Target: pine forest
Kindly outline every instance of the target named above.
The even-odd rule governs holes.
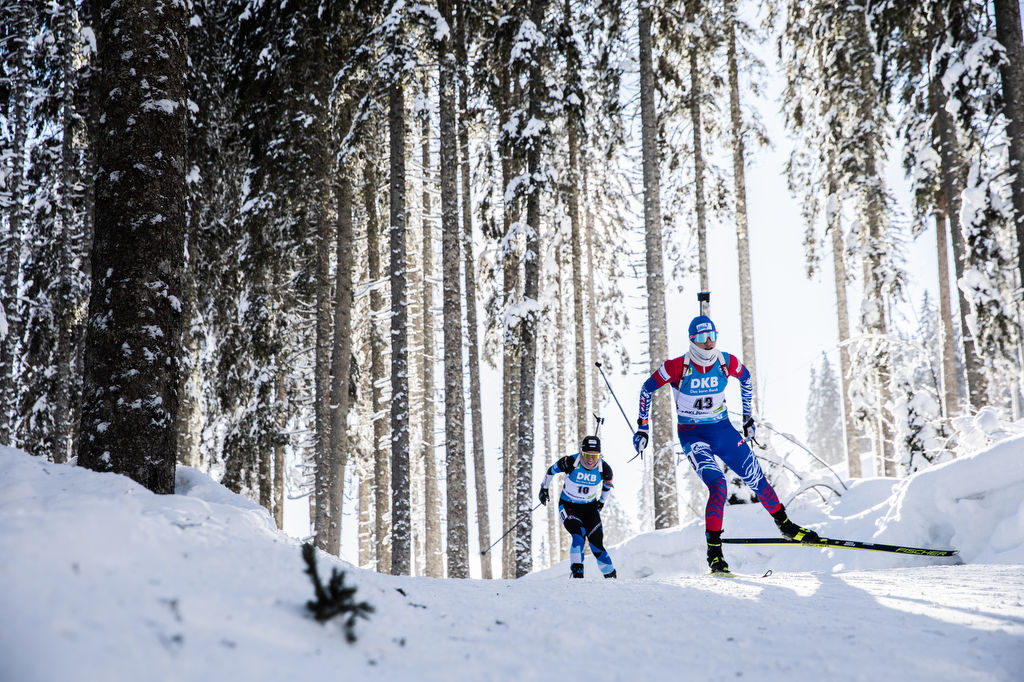
[[[736,326],[727,343],[753,375],[755,414],[795,401],[810,465],[794,472],[774,446],[758,453],[770,477],[792,477],[790,489],[826,496],[828,466],[854,477],[902,477],[957,456],[958,419],[988,410],[998,419],[1019,420],[1024,412],[1024,51],[1019,0],[671,0],[659,3],[594,0],[394,0],[0,0],[0,443],[51,460],[127,475],[155,493],[173,494],[177,467],[195,467],[265,507],[283,529],[286,509],[308,509],[308,537],[316,547],[382,573],[457,578],[519,577],[570,556],[555,504],[537,509],[537,487],[547,467],[597,430],[632,437],[640,384],[675,354],[697,304],[727,264],[733,296],[714,295],[707,314]],[[677,448],[671,395],[654,397],[648,453],[605,451],[615,470],[643,470],[640,493],[621,491],[603,511],[607,542],[699,518],[705,490]],[[803,277],[828,293],[825,309],[806,310],[793,300],[789,321],[767,318],[773,248],[791,234]],[[778,169],[799,219],[767,223],[757,159],[780,148],[786,157]],[[812,346],[810,366],[780,379],[770,363],[785,360],[756,346],[773,325],[792,325],[792,342]],[[824,318],[832,340],[818,344],[800,333],[801,316]],[[933,274],[919,295],[912,264],[926,246]],[[728,491],[733,504],[752,500],[737,478]]]

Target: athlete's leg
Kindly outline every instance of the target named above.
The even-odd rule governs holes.
[[[752,490],[769,513],[774,513],[782,506],[774,489],[768,481],[751,449],[745,440],[727,419],[715,424],[714,433],[710,440],[715,453],[723,460],[727,466],[737,473],[747,486]]]
[[[589,542],[595,559],[602,574],[606,576],[616,573],[610,556],[603,544],[603,526],[599,515],[595,508],[592,517],[590,514],[586,519],[588,532],[587,533],[587,538]]]
[[[774,489],[768,481],[748,444],[727,420],[723,420],[713,439],[716,454],[731,468],[738,473],[746,484],[753,490],[764,507],[772,516],[781,533],[786,537],[813,544],[819,541],[819,535],[814,531],[797,525],[790,520]]]
[[[709,489],[709,496],[705,511],[705,519],[707,546],[707,562],[712,571],[728,571],[728,565],[724,558],[720,539],[722,532],[724,517],[724,507],[727,491],[726,478],[715,458],[710,444],[702,438],[704,427],[688,427],[680,426],[679,436],[683,449],[695,471]]]
[[[559,514],[563,525],[571,537],[570,556],[571,570],[573,577],[583,577],[583,566],[584,546],[586,539],[586,533],[584,525],[581,520],[568,509],[564,503],[559,503]]]
[[[687,431],[679,430],[679,439],[685,453],[691,465],[710,491],[705,511],[705,523],[707,531],[722,531],[724,508],[727,492],[726,479],[721,469],[716,461],[710,444],[699,436],[695,428]]]

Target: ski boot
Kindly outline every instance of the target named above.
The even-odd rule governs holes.
[[[576,579],[580,579],[584,578],[584,564],[580,563],[571,563],[570,568],[571,573],[570,577]]]
[[[615,579],[617,578],[617,574],[615,570],[612,570],[610,573],[604,574],[604,578],[607,579]]]
[[[729,573],[729,567],[723,556],[721,541],[722,530],[717,531],[706,531],[707,545],[707,561],[712,573]]]
[[[799,526],[792,522],[788,517],[782,505],[778,510],[771,514],[782,535],[790,539],[796,540],[806,544],[818,543],[820,538],[816,532]]]

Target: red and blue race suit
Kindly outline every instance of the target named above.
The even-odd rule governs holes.
[[[776,493],[765,477],[748,444],[728,419],[725,396],[728,377],[739,378],[744,414],[751,414],[752,383],[749,372],[736,356],[720,352],[721,360],[707,367],[694,364],[684,355],[667,361],[645,381],[641,390],[639,405],[639,421],[642,429],[646,429],[653,392],[666,384],[671,384],[677,415],[678,438],[684,453],[710,492],[705,512],[706,529],[710,531],[722,530],[724,504],[727,496],[727,487],[724,473],[715,459],[716,455],[748,485],[769,513],[777,511],[781,505]]]

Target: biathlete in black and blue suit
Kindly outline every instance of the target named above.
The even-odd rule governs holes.
[[[600,513],[613,488],[611,467],[602,460],[600,439],[595,436],[585,436],[579,453],[561,458],[548,468],[539,492],[539,501],[546,505],[549,498],[548,488],[554,476],[563,472],[565,476],[559,502],[559,515],[565,528],[571,534],[570,569],[572,578],[584,578],[584,567],[583,560],[585,543],[588,541],[599,568],[605,578],[616,578],[616,573],[609,554],[603,545],[603,532]]]
[[[678,440],[691,465],[710,491],[705,513],[708,563],[712,572],[728,572],[728,566],[722,554],[721,539],[727,488],[725,476],[716,460],[716,456],[743,479],[775,521],[783,536],[807,543],[817,542],[819,535],[790,521],[775,491],[764,475],[746,440],[755,438],[755,423],[751,413],[752,381],[750,373],[737,357],[717,350],[717,331],[710,317],[702,315],[692,319],[689,328],[689,353],[667,361],[643,383],[640,395],[638,425],[633,441],[638,453],[647,446],[649,425],[648,418],[653,392],[666,384],[671,384],[677,415]],[[726,385],[730,376],[740,381],[743,418],[742,437],[729,420],[725,400]]]

